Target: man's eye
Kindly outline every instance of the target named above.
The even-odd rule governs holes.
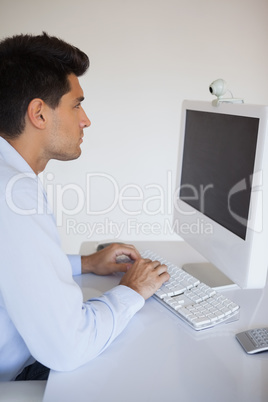
[[[81,107],[81,103],[78,104],[74,107],[77,108],[79,109]]]

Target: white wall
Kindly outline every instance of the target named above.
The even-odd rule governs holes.
[[[85,51],[90,57],[91,67],[88,73],[80,79],[86,98],[84,106],[93,125],[86,130],[82,156],[77,161],[65,162],[50,161],[43,176],[49,195],[57,201],[55,211],[64,248],[67,252],[76,253],[84,241],[109,239],[118,236],[118,230],[123,230],[119,237],[127,241],[147,239],[152,240],[173,239],[168,223],[172,220],[172,206],[170,200],[174,187],[180,118],[180,109],[183,98],[213,100],[207,88],[214,79],[224,78],[235,96],[244,98],[247,103],[267,104],[268,83],[267,26],[268,0],[117,0],[4,0],[0,0],[0,15],[1,37],[22,33],[38,34],[43,30],[67,40]],[[100,215],[93,215],[97,211],[110,210]],[[122,200],[127,196],[132,196],[132,200]]]

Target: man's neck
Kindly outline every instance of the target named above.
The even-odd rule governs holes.
[[[47,164],[48,160],[41,155],[40,150],[40,146],[38,142],[33,140],[31,136],[27,136],[24,134],[22,134],[18,137],[13,139],[5,138],[14,149],[21,155],[31,168],[37,175],[42,172],[45,168]]]

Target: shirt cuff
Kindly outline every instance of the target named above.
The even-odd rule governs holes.
[[[81,261],[81,256],[79,255],[67,255],[68,258],[72,268],[72,272],[73,276],[80,275],[81,275],[82,270]]]
[[[117,286],[113,288],[109,291],[104,294],[105,295],[113,294],[119,301],[120,299],[120,304],[124,305],[127,307],[129,316],[132,316],[143,307],[145,303],[145,299],[138,293],[129,287],[128,287],[124,285],[117,285]]]

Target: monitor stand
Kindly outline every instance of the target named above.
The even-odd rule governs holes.
[[[224,274],[216,267],[210,263],[187,263],[182,266],[182,269],[202,282],[213,288],[224,290],[224,289],[228,289],[237,288],[237,285],[233,282]]]

